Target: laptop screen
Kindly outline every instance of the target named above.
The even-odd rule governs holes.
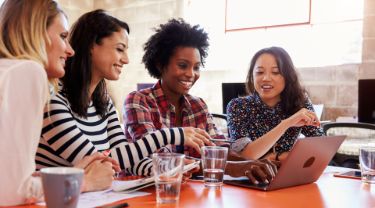
[[[359,122],[370,123],[375,123],[375,98],[374,94],[375,84],[375,79],[362,79],[364,80],[359,80],[358,87],[358,120]]]

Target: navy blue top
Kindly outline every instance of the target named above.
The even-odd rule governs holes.
[[[257,93],[244,97],[236,98],[230,101],[227,107],[228,126],[231,139],[236,141],[231,147],[236,151],[242,151],[247,144],[259,138],[274,128],[283,120],[289,117],[283,112],[280,101],[275,107],[272,108],[266,105],[261,99]],[[292,127],[287,130],[276,143],[275,150],[280,153],[290,150],[301,132],[305,137],[320,136],[324,135],[322,128],[313,126],[303,126],[301,127]],[[308,96],[304,107],[314,112],[312,104]]]

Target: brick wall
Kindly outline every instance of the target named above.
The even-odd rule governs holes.
[[[130,26],[130,33],[129,52],[130,64],[125,66],[122,73],[119,81],[109,83],[110,92],[113,98],[117,108],[121,111],[122,106],[125,96],[130,92],[136,89],[136,83],[142,83],[155,82],[156,80],[151,78],[141,63],[141,58],[143,54],[142,46],[148,38],[153,32],[150,28],[166,22],[169,18],[183,16],[183,10],[182,9],[187,0],[82,0],[78,1],[70,0],[60,0],[59,2],[68,15],[71,23],[77,19],[81,14],[95,8],[104,8],[115,16],[127,22]],[[302,68],[298,69],[301,80],[309,93],[313,103],[325,103],[322,120],[333,120],[339,116],[357,116],[357,83],[359,78],[375,78],[375,39],[375,28],[371,26],[375,24],[375,1],[371,0],[365,0],[363,36],[363,55],[361,64],[350,64],[334,66]],[[246,70],[239,70],[234,73],[230,71],[211,69],[207,71],[202,71],[201,78],[191,90],[191,94],[202,97],[207,103],[211,112],[222,112],[221,82],[244,82],[246,75]]]
[[[363,35],[363,40],[362,59],[362,63],[360,67],[359,74],[359,78],[364,79],[375,78],[375,26],[374,28],[375,22],[375,1],[371,0],[364,0],[364,12]]]

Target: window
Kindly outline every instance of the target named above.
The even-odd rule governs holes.
[[[210,49],[206,65],[206,70],[246,70],[249,65],[250,60],[254,53],[262,48],[272,46],[280,46],[286,49],[290,54],[294,62],[297,67],[315,67],[331,65],[338,65],[352,63],[361,63],[362,52],[363,0],[313,0],[309,1],[303,0],[261,0],[188,0],[185,6],[184,15],[186,20],[193,24],[200,24],[209,33],[210,41]],[[255,8],[262,6],[260,2],[286,2],[283,4],[278,4],[270,5],[257,13],[263,13],[269,15],[280,15],[280,13],[274,12],[274,8],[285,11],[291,12],[297,1],[301,1],[301,8],[305,8],[309,2],[310,11],[309,15],[310,21],[305,24],[307,8],[304,13],[297,14],[288,21],[268,23],[260,20],[251,24],[256,28],[250,29],[246,26],[242,26],[245,19],[240,21],[236,27],[234,23],[226,25],[232,28],[237,27],[243,27],[243,29],[230,31],[226,30],[226,26],[225,22],[226,18],[226,4],[231,1],[252,3],[250,5],[241,7],[243,13],[249,10],[249,6]],[[267,24],[262,27],[258,27],[263,24]],[[238,15],[242,12],[238,10]]]
[[[243,29],[262,28],[267,27],[288,25],[309,24],[310,22],[311,6],[311,0],[261,0],[263,1],[255,0],[226,0],[225,21],[226,31],[230,31]]]

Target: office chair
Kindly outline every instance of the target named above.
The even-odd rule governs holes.
[[[213,118],[216,128],[222,132],[226,138],[229,138],[229,133],[227,125],[227,118],[226,114],[212,113]]]
[[[371,144],[371,143],[375,144],[375,124],[363,123],[341,122],[331,122],[322,125],[324,131],[327,136],[342,135],[347,135],[347,137],[343,143],[338,150],[332,161],[332,165],[358,169],[359,167],[359,147],[364,146]]]
[[[246,88],[245,83],[222,83],[222,96],[223,110],[223,114],[226,114],[226,108],[228,104],[231,100],[240,96],[245,96],[246,94]]]
[[[152,87],[155,83],[137,83],[137,91],[139,91],[139,90]]]
[[[373,91],[368,89],[374,89],[375,87],[375,79],[364,79],[362,80],[358,80],[358,121],[361,122],[366,123],[370,123],[374,124],[375,122],[375,98],[373,95]]]

